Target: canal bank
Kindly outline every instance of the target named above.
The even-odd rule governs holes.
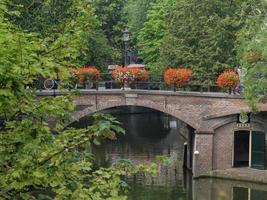
[[[230,168],[232,169],[220,170],[215,170],[199,176],[197,177],[195,177],[195,179],[206,178],[217,178],[230,180],[245,181],[253,182],[254,183],[267,184],[267,171],[265,170],[260,170],[249,168]]]

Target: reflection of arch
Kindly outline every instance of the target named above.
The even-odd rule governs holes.
[[[72,120],[67,124],[67,126],[74,122],[79,120],[82,118],[92,114],[96,112],[102,111],[113,108],[118,107],[133,106],[140,107],[149,108],[153,110],[159,111],[163,113],[168,114],[182,121],[193,128],[196,129],[198,128],[196,124],[194,119],[188,117],[185,112],[181,112],[181,111],[167,109],[162,105],[163,106],[158,106],[158,103],[156,106],[152,104],[148,105],[138,104],[131,105],[121,104],[113,104],[111,105],[99,105],[97,110],[94,106],[84,108],[83,110],[78,111],[74,112]]]

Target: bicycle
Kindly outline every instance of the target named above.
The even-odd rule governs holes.
[[[64,86],[62,87],[70,90],[73,89],[77,89],[78,85],[74,80],[73,80],[69,82],[64,82],[65,84],[63,85],[61,80],[57,79],[55,79],[49,78],[45,80],[43,85],[46,90],[57,89],[59,89],[60,86]]]
[[[57,89],[58,88],[60,84],[60,80],[56,80],[51,78],[49,78],[45,80],[43,85],[45,89],[49,90],[53,89]]]

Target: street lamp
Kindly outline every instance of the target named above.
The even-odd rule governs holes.
[[[130,34],[127,28],[123,31],[123,35],[124,49],[124,66],[127,66],[127,58],[128,44],[130,40]]]

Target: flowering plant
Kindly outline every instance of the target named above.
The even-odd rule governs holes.
[[[168,68],[164,73],[164,80],[166,84],[173,85],[176,87],[181,87],[185,85],[189,82],[190,78],[192,75],[192,70],[184,68]]]
[[[231,70],[230,71],[226,71],[222,73],[218,76],[217,81],[216,81],[218,86],[222,88],[229,89],[235,88],[238,84],[239,82],[239,78],[237,74],[236,75],[235,71]]]
[[[131,70],[134,76],[134,80],[137,81],[143,81],[147,80],[149,76],[147,71],[146,69],[136,68],[132,68],[129,70]]]
[[[123,86],[124,88],[125,84],[129,84],[134,81],[135,77],[132,69],[129,68],[119,67],[117,68],[116,69],[112,71],[112,78],[122,86]]]
[[[79,79],[81,82],[90,81],[96,81],[100,79],[100,71],[95,67],[83,66],[85,67],[82,67],[76,70],[77,76],[78,74]]]

